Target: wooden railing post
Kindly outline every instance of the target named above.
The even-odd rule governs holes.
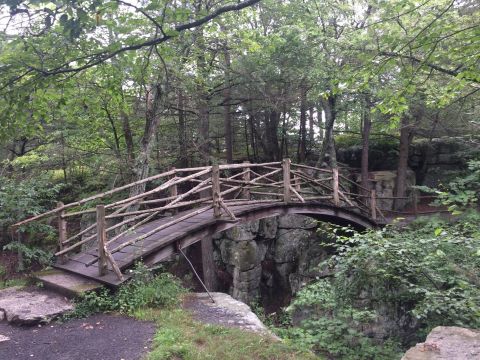
[[[178,195],[178,189],[177,184],[173,184],[175,185],[170,186],[169,191],[170,196],[176,198]],[[176,214],[178,213],[178,209],[172,209],[173,213]],[[175,167],[173,167],[169,170],[175,170]],[[173,177],[174,179],[176,175],[173,175]]]
[[[64,248],[64,243],[67,238],[67,222],[65,218],[63,218],[65,211],[63,210],[59,210],[57,214],[58,231],[59,251],[62,251]],[[65,263],[67,259],[65,254],[60,256],[60,261],[61,263]],[[61,208],[65,205],[64,204],[63,202],[58,202],[57,204],[57,208]]]
[[[333,197],[333,201],[335,205],[335,206],[339,206],[340,203],[339,198],[339,177],[338,168],[334,167],[336,168],[332,168],[332,181]]]
[[[301,183],[300,185],[301,179],[296,175],[294,175],[294,187],[297,192],[301,191]]]
[[[284,202],[287,203],[291,202],[291,192],[290,188],[291,184],[290,169],[291,160],[289,158],[285,158],[282,163],[283,173],[283,184],[284,198]]]
[[[221,197],[220,192],[220,177],[219,168],[218,164],[212,166],[212,199],[213,203],[214,215],[215,217],[219,217],[221,216],[220,201]]]
[[[105,253],[106,235],[105,205],[97,205],[96,209],[97,231],[98,253],[98,262],[99,276],[105,275],[107,270],[107,257]]]
[[[251,178],[250,167],[246,167],[244,170],[243,179],[244,182],[250,182],[251,180]],[[250,185],[245,185],[242,190],[242,197],[245,199],[250,199],[250,189],[247,187]],[[249,164],[248,160],[247,162],[246,160],[245,164]]]
[[[373,189],[370,194],[370,204],[371,216],[373,220],[376,220],[377,218],[377,214],[376,207],[377,209],[376,200],[376,191],[377,190]]]

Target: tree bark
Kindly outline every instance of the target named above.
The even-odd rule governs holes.
[[[318,161],[316,166],[319,167],[325,162],[327,153],[329,155],[328,164],[333,168],[337,166],[335,147],[333,133],[333,129],[336,118],[336,95],[329,95],[326,99],[322,99],[322,103],[323,109],[325,113],[325,136],[322,143],[322,147]]]
[[[401,198],[406,196],[407,192],[407,180],[408,164],[409,148],[415,132],[413,130],[423,117],[424,111],[424,107],[422,103],[417,103],[412,105],[412,109],[410,114],[405,114],[401,120],[399,154],[399,158],[395,188],[395,196]],[[406,199],[395,199],[394,204],[394,208],[397,210],[404,208],[406,203]]]
[[[182,90],[179,90],[178,95],[178,118],[179,122],[178,127],[178,131],[179,151],[180,149],[179,158],[179,163],[180,167],[188,167],[188,157],[187,140],[187,136],[186,119],[184,105],[184,96]]]
[[[410,138],[410,121],[408,116],[404,115],[401,120],[400,136],[399,153],[399,158],[396,177],[395,192],[395,197],[405,197],[406,193],[406,183],[408,164],[408,158]],[[406,202],[405,199],[395,199],[394,203],[394,207],[397,211],[404,207]]]
[[[230,106],[231,97],[230,67],[231,65],[230,54],[228,50],[228,45],[225,40],[224,47],[224,55],[225,75],[224,73],[225,81],[225,88],[223,92],[224,112],[224,127],[225,137],[226,157],[227,163],[233,163],[233,139],[231,113],[231,104]]]
[[[307,88],[303,85],[300,90],[300,120],[299,137],[299,141],[297,154],[298,162],[303,163],[306,158],[306,153],[307,131],[306,127],[307,119]]]
[[[362,142],[361,167],[361,184],[364,189],[369,189],[369,139],[371,128],[371,103],[369,95],[365,95],[364,101],[363,112]],[[368,195],[364,190],[363,195]]]
[[[159,113],[163,96],[160,84],[156,84],[146,92],[146,105],[145,126],[143,135],[140,144],[140,150],[136,158],[133,170],[134,176],[134,182],[148,177],[149,167],[149,159],[152,147],[154,136],[157,130],[160,118]],[[142,183],[131,188],[130,193],[130,197],[143,193],[145,190],[146,183]],[[133,208],[128,211],[134,211]]]
[[[309,108],[309,137],[308,135],[309,151],[311,152],[314,146],[315,137],[314,128],[314,108],[315,107],[311,106]]]

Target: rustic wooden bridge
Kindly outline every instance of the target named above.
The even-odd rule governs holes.
[[[15,224],[14,229],[36,220],[56,216],[58,225],[58,250],[55,255],[55,268],[115,287],[129,278],[128,269],[139,260],[151,265],[159,263],[178,251],[208,236],[246,222],[268,217],[295,213],[308,215],[324,220],[340,224],[350,224],[355,227],[364,229],[376,226],[378,220],[384,219],[383,212],[378,208],[376,192],[363,188],[338,169],[322,169],[300,164],[292,164],[288,158],[282,161],[258,164],[247,163],[179,169],[175,169],[68,204],[59,203],[55,209]],[[68,224],[80,224],[79,218],[86,214],[96,215],[95,223],[75,233],[70,232]],[[142,192],[134,196],[126,196],[133,187],[141,187]]]

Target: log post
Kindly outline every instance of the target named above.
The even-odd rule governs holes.
[[[220,217],[221,215],[221,208],[220,201],[221,197],[220,190],[220,177],[219,168],[218,164],[212,166],[212,199],[213,203],[214,215],[216,217]]]
[[[335,206],[339,206],[340,203],[339,198],[339,177],[338,168],[334,167],[336,168],[332,168],[332,181],[333,197],[333,201],[335,205]]]
[[[178,189],[177,184],[173,184],[173,185],[169,187],[169,191],[170,197],[175,197],[175,199],[178,195]],[[178,212],[178,209],[174,209],[171,211],[175,214],[179,213]],[[173,167],[169,170],[171,170],[175,171],[175,167]],[[175,178],[176,175],[173,175],[172,179]]]
[[[62,217],[65,215],[65,210],[61,210],[57,213],[57,217],[58,233],[59,251],[62,251],[64,248],[64,243],[67,238],[67,222],[65,218]],[[62,264],[66,262],[67,258],[65,254],[60,256],[60,261]],[[63,202],[58,202],[57,204],[57,208],[61,208],[65,205],[64,204]]]
[[[250,182],[251,178],[250,167],[246,167],[244,171],[246,172],[243,175],[243,181],[246,182]],[[245,185],[242,189],[242,197],[249,200],[250,198],[250,190],[248,187],[248,185]],[[246,160],[245,164],[249,164],[248,160],[247,162]]]
[[[376,207],[377,209],[376,200],[376,191],[377,190],[373,189],[370,194],[370,204],[371,216],[373,220],[376,220],[377,218],[377,214]]]
[[[96,209],[97,231],[98,253],[98,262],[99,276],[105,275],[107,271],[107,257],[105,252],[106,234],[105,205],[97,205]]]
[[[291,161],[289,158],[285,158],[282,162],[283,174],[283,188],[284,194],[283,199],[284,197],[284,202],[287,203],[291,202],[291,194],[290,185],[291,187],[290,168]]]

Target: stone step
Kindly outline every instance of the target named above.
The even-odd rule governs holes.
[[[99,289],[102,285],[100,282],[77,275],[56,269],[46,270],[34,274],[34,278],[42,283],[45,288],[52,290],[67,297],[73,298],[82,295],[83,293]]]

